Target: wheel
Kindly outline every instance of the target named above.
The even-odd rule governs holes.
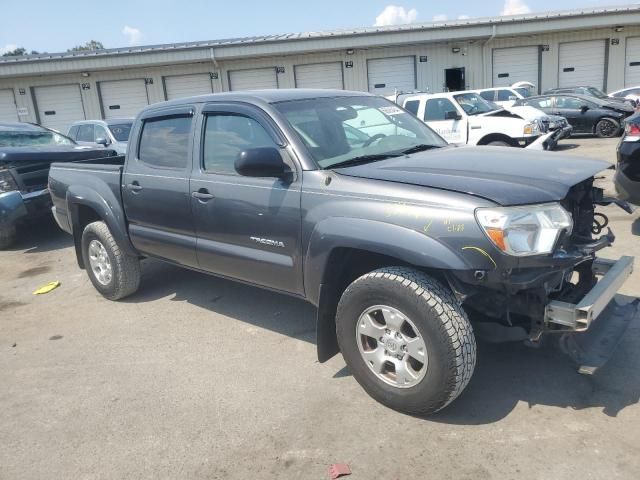
[[[0,228],[0,250],[6,249],[10,247],[14,243],[16,236],[16,228],[14,224],[8,224]]]
[[[595,127],[595,133],[598,137],[603,138],[610,138],[616,136],[620,130],[620,125],[616,120],[609,118],[601,118],[597,123]]]
[[[476,363],[476,343],[469,320],[451,292],[435,279],[419,271],[404,267],[390,267],[373,271],[358,278],[343,293],[338,306],[336,318],[337,339],[344,359],[357,381],[374,399],[393,409],[411,414],[424,415],[435,412],[445,407],[461,393],[471,378]]]
[[[140,281],[140,265],[139,258],[125,254],[117,244],[105,222],[98,221],[87,225],[83,232],[81,245],[84,264],[90,279],[96,289],[106,298],[113,300],[117,300],[132,294],[138,289]]]
[[[512,145],[504,141],[494,141],[487,143],[487,145],[492,146],[500,146],[511,147]]]

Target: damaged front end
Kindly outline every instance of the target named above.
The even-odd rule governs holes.
[[[608,227],[608,218],[603,214],[595,211],[595,206],[616,203],[626,209],[626,205],[603,196],[602,190],[593,186],[593,177],[572,187],[560,204],[572,218],[572,227],[562,231],[556,241],[552,252],[547,255],[523,257],[514,264],[503,266],[498,262],[494,271],[454,272],[449,277],[449,282],[460,298],[474,323],[476,334],[490,341],[506,341],[523,340],[532,345],[539,345],[543,338],[555,337],[563,351],[575,360],[581,373],[592,374],[609,359],[638,310],[638,298],[623,305],[615,295],[633,271],[633,257],[624,256],[615,261],[596,257],[596,252],[611,245],[616,238]]]

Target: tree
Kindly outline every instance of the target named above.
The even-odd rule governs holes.
[[[89,51],[100,50],[105,48],[103,44],[101,42],[93,40],[89,40],[91,41],[87,42],[83,45],[79,45],[67,50],[69,52],[85,51]]]
[[[25,48],[21,47],[16,47],[13,51],[9,51],[5,53],[2,55],[3,57],[18,56],[26,55],[27,53]]]

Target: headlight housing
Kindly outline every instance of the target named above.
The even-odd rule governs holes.
[[[534,125],[532,124],[527,124],[524,126],[523,133],[525,135],[532,135],[534,131]]]
[[[478,208],[475,213],[478,222],[494,245],[502,251],[512,256],[527,256],[551,253],[562,231],[567,231],[570,235],[573,225],[570,214],[558,203],[550,203],[517,207],[493,208]]]
[[[0,169],[0,193],[18,190],[18,186],[9,170],[4,169]]]

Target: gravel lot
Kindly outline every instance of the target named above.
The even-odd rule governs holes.
[[[15,248],[0,253],[0,479],[108,478],[260,478],[325,479],[330,463],[349,463],[355,479],[397,478],[464,479],[637,479],[640,471],[640,322],[636,319],[611,362],[594,377],[580,376],[565,358],[548,349],[530,349],[519,344],[502,345],[480,344],[476,374],[462,396],[441,414],[425,419],[398,414],[372,401],[351,377],[340,356],[322,365],[316,362],[313,308],[298,300],[151,261],[144,261],[141,291],[124,302],[112,303],[100,297],[75,262],[71,239],[49,221],[26,230]],[[618,241],[605,256],[640,255],[640,216],[605,207]],[[562,141],[563,153],[615,160],[616,140],[583,139]],[[37,287],[52,280],[62,281],[61,287],[45,296],[31,295]],[[640,296],[640,273],[625,284],[623,293]],[[609,174],[598,181],[610,190]]]

